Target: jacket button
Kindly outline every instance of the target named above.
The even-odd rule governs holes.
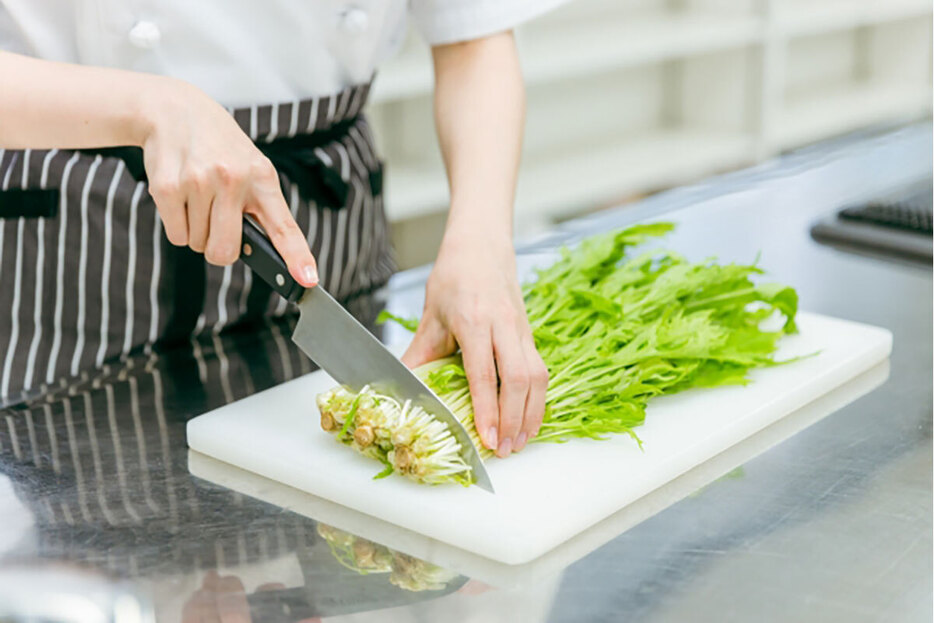
[[[369,23],[369,17],[366,11],[358,7],[352,7],[341,13],[341,26],[343,30],[350,34],[360,34],[366,31]]]
[[[134,46],[145,49],[152,49],[161,41],[161,32],[158,26],[154,22],[143,20],[136,23],[131,29],[128,34],[128,38]]]

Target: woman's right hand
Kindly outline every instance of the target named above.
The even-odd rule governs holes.
[[[201,90],[181,80],[151,74],[41,60],[0,50],[0,72],[3,82],[0,97],[0,149],[76,149],[134,145],[142,147],[150,189],[170,241],[203,253],[210,264],[229,265],[239,257],[243,214],[250,214],[260,223],[300,284],[309,288],[318,282],[316,264],[305,238],[291,214],[280,187],[277,171],[224,109]]]
[[[306,288],[318,283],[317,267],[305,237],[296,223],[284,198],[275,167],[241,129],[227,111],[195,86],[165,77],[155,95],[148,99],[141,116],[143,120],[141,139],[150,192],[163,222],[169,242],[179,246],[187,246],[204,255],[209,264],[231,265],[240,255],[243,216],[248,213],[259,222],[287,264],[291,275]]]

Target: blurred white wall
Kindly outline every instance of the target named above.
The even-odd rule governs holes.
[[[523,165],[517,200],[517,236],[527,235],[557,220],[617,203],[622,200],[763,160],[779,152],[867,126],[930,116],[931,107],[931,0],[575,0],[519,29],[517,36],[528,89],[528,117]],[[407,267],[433,260],[443,225],[447,188],[434,133],[430,96],[432,81],[429,52],[413,32],[401,53],[378,75],[370,111],[387,165],[386,201],[401,266]]]

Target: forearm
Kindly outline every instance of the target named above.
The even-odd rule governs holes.
[[[470,42],[434,47],[433,52],[435,72],[435,113],[437,130],[452,195],[447,232],[457,234],[482,233],[487,240],[491,234],[498,234],[511,241],[514,196],[521,149],[525,110],[525,93],[514,39],[510,31]]]
[[[148,114],[154,94],[164,94],[178,87],[178,81],[158,76],[106,68],[83,66],[42,60],[0,51],[0,136],[0,148],[81,148],[126,145],[141,145],[148,130]]]

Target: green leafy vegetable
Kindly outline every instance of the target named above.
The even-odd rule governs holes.
[[[395,322],[413,333],[417,330],[419,320],[415,318],[406,318],[393,314],[386,310],[381,310],[377,317],[376,323],[380,325],[390,321]]]
[[[538,350],[547,366],[550,375],[543,426],[532,442],[561,442],[576,438],[606,439],[609,434],[627,434],[642,446],[635,430],[644,421],[646,406],[651,398],[692,388],[747,384],[749,369],[777,364],[773,356],[782,336],[796,331],[797,293],[787,285],[755,283],[763,271],[755,265],[721,264],[712,259],[694,263],[673,252],[655,249],[631,255],[631,248],[672,230],[673,224],[657,223],[632,227],[587,239],[574,249],[562,249],[559,261],[537,273],[537,278],[523,287],[524,301]],[[375,435],[389,440],[376,458],[414,480],[435,484],[446,482],[472,483],[470,468],[459,457],[461,449],[445,426],[419,410],[367,389],[360,394],[380,402],[384,431]],[[428,364],[416,371],[464,423],[477,447],[487,456],[476,435],[466,375],[459,355]],[[319,397],[325,430],[348,430],[361,415],[364,403],[354,411],[354,395],[339,387]],[[338,436],[364,453],[373,453],[373,444],[359,445],[356,434]],[[416,322],[385,315],[414,330]],[[783,320],[775,331],[767,328],[776,316]]]

